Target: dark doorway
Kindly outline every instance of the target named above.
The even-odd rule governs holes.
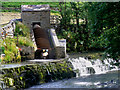
[[[36,24],[40,26],[41,26],[41,23],[39,22],[33,22],[32,25],[33,28],[35,24],[36,26]]]

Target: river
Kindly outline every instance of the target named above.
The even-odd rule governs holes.
[[[62,80],[55,82],[51,82],[39,85],[37,85],[30,88],[118,88],[119,83],[118,79],[119,77],[120,71],[118,75],[118,71],[111,71],[113,72],[109,72],[105,74],[94,75],[84,76],[79,77],[75,78],[68,79]]]
[[[69,61],[71,62],[77,74],[75,75],[78,75],[74,78],[61,80],[54,82],[55,81],[39,85],[36,85],[29,88],[118,88],[120,81],[120,73],[119,68],[113,65],[111,65],[111,61],[113,63],[117,63],[114,60],[110,59],[106,59],[102,61],[103,60],[99,57],[98,59],[91,59],[89,60],[83,57],[89,56],[90,55],[86,54],[83,56],[80,55],[82,54],[72,54],[74,55],[70,55]],[[96,54],[97,56],[100,54]]]

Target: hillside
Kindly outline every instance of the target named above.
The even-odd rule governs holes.
[[[53,13],[59,13],[58,10],[59,3],[57,2],[3,2],[2,5],[2,12],[21,12],[21,5],[35,5],[48,4],[50,5],[51,11]]]

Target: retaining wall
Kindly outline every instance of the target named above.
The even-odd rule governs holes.
[[[55,29],[50,29],[49,32],[52,43],[55,51],[55,54],[56,58],[65,58],[66,54],[66,39],[58,39],[57,35],[56,34]]]
[[[12,19],[8,24],[3,27],[0,27],[0,38],[10,37],[13,38],[14,34],[14,33],[16,26],[14,21],[16,20],[14,19]]]
[[[27,65],[13,68],[3,68],[2,71],[2,80],[4,83],[4,87],[2,88],[9,88],[14,87],[14,89],[27,88],[28,88],[34,85],[45,83],[52,81],[55,81],[69,78],[73,77],[77,76],[76,75],[73,70],[72,64],[69,62],[65,60],[65,61],[60,62],[56,62],[36,64]],[[2,84],[3,86],[3,83]]]

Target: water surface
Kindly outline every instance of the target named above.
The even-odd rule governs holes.
[[[118,88],[120,82],[119,81],[120,76],[119,78],[120,71],[112,71],[110,72],[109,72],[105,74],[95,75],[83,76],[75,78],[68,79],[62,80],[55,82],[51,82],[39,85],[37,85],[30,88]]]

